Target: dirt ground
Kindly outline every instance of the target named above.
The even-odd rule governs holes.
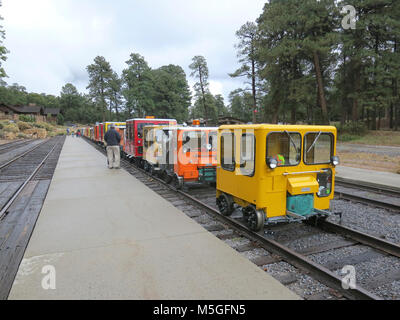
[[[350,143],[367,145],[374,146],[395,146],[400,147],[400,131],[385,131],[381,130],[383,131],[370,131],[364,136],[357,139],[351,141]]]
[[[10,142],[10,140],[1,140],[0,138],[0,145],[5,144]]]
[[[376,146],[357,144],[352,143],[350,144],[343,144],[339,143],[337,147],[337,152],[340,158],[341,165],[352,167],[381,171],[396,173],[400,174],[400,147],[386,146]]]

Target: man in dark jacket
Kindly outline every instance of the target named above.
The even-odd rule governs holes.
[[[109,169],[120,169],[120,143],[121,137],[119,133],[115,130],[115,126],[111,125],[109,130],[107,132],[104,137],[104,139],[107,145],[107,149],[108,165]]]

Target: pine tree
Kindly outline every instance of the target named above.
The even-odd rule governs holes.
[[[107,93],[110,87],[110,82],[113,76],[113,72],[109,62],[106,61],[104,57],[98,56],[94,59],[94,63],[90,65],[86,68],[89,75],[89,84],[86,88],[90,90],[90,95],[95,102],[98,106],[101,111],[102,115],[103,122],[107,121],[106,120],[107,100]]]
[[[123,70],[122,78],[123,82],[123,95],[126,101],[126,106],[130,117],[133,114],[139,117],[143,117],[154,112],[154,104],[150,97],[152,95],[151,78],[151,69],[142,55],[136,53],[132,53],[129,60],[125,63],[129,66]]]
[[[296,28],[297,24],[297,16],[295,12],[298,6],[294,1],[275,1],[270,3],[266,3],[262,14],[257,21],[260,38],[257,44],[259,71],[260,78],[266,81],[266,88],[268,93],[268,97],[264,99],[264,116],[270,115],[269,119],[265,118],[264,121],[271,121],[273,124],[284,120],[284,115],[289,111],[295,114],[300,102],[296,101],[296,91],[308,92],[310,95],[310,90],[304,90],[295,86],[295,81],[304,76],[301,62],[303,58],[299,49],[299,36]]]
[[[161,117],[172,118],[176,119],[180,122],[186,121],[188,117],[188,109],[191,103],[191,95],[185,72],[180,66],[172,65],[164,66],[152,71],[153,77],[154,94],[152,98],[157,108],[157,115]]]
[[[252,121],[253,107],[253,99],[252,94],[244,90],[240,89],[236,89],[229,94],[230,112],[232,116],[243,121],[244,122],[248,122]]]
[[[117,73],[113,71],[111,78],[109,82],[109,87],[107,91],[107,92],[109,103],[110,121],[112,118],[112,114],[113,110],[115,111],[117,120],[119,121],[120,119],[120,107],[122,103],[122,98],[121,94],[122,86],[122,82]]]
[[[5,32],[2,26],[0,24],[0,85],[5,85],[5,83],[2,79],[2,78],[7,77],[4,67],[2,67],[2,62],[5,62],[7,58],[7,53],[9,53],[9,52],[3,44],[3,42],[5,38]],[[3,19],[0,15],[0,21],[4,20]],[[0,8],[2,5],[1,0],[0,2]]]
[[[370,129],[380,129],[382,116],[388,115],[393,128],[393,119],[398,99],[397,88],[398,73],[400,62],[396,53],[396,46],[399,36],[400,26],[399,22],[400,15],[399,2],[386,0],[377,1],[367,0],[354,0],[352,1],[339,1],[339,7],[348,4],[353,5],[357,12],[357,18],[356,29],[342,30],[341,35],[341,44],[342,58],[338,69],[341,75],[339,85],[341,90],[343,115],[342,124],[347,119],[351,119],[354,123],[360,120],[366,121]]]
[[[209,92],[209,85],[208,80],[209,72],[206,60],[203,56],[196,56],[192,58],[192,63],[189,67],[192,71],[191,76],[196,78],[197,80],[194,87],[197,96],[197,100],[201,100],[204,111],[204,116],[206,125],[208,125],[209,115],[209,108],[206,100],[206,96]]]
[[[256,113],[257,115],[257,88],[258,74],[256,57],[257,53],[258,29],[256,24],[252,22],[246,22],[236,33],[236,35],[239,39],[239,43],[235,46],[238,51],[238,55],[239,61],[242,64],[240,68],[230,75],[232,77],[240,77],[244,76],[251,80],[251,89],[253,101],[253,115],[252,119],[253,123],[257,123]]]

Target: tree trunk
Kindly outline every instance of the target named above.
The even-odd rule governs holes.
[[[343,65],[342,84],[342,113],[340,118],[340,122],[342,126],[344,125],[346,120],[347,106],[347,98],[345,97],[346,93],[345,86],[344,84],[346,81],[347,72],[346,67],[346,54],[343,49]]]
[[[317,81],[319,96],[322,113],[323,121],[324,124],[329,124],[328,113],[327,109],[326,96],[325,98],[323,83],[321,70],[320,63],[320,59],[316,50],[313,52],[314,58],[314,63]]]
[[[399,115],[398,115],[400,111],[399,108],[400,97],[399,97],[397,88],[398,84],[398,78],[397,80],[396,78],[392,80],[392,88],[393,92],[394,102],[392,102],[393,114],[394,114],[393,119],[394,117],[394,128],[396,132],[398,130],[399,120]],[[398,49],[398,40],[396,37],[394,40],[394,54],[396,54]]]
[[[271,120],[272,124],[276,124],[278,123],[278,119],[279,109],[280,101],[279,97],[276,96],[277,94],[275,93],[275,98],[274,96],[273,103],[273,111]]]
[[[310,124],[311,124],[311,114],[310,107],[312,106],[308,105],[307,106],[307,123]]]
[[[256,124],[257,122],[257,113],[256,115],[257,110],[256,91],[256,77],[255,66],[255,62],[253,58],[252,60],[252,87],[253,105],[253,124]]]
[[[360,88],[360,72],[358,69],[355,73],[355,81],[354,79],[355,92],[356,96],[353,98],[352,113],[352,120],[353,122],[357,122],[359,118],[358,111],[358,95]]]
[[[394,130],[397,131],[399,130],[400,120],[400,101],[399,97],[398,97],[395,104],[394,105]],[[397,86],[396,89],[397,91]]]
[[[376,33],[375,40],[375,52],[374,71],[374,88],[377,88],[377,76],[378,58],[377,60],[378,52],[379,40],[378,33]],[[376,94],[374,95],[375,105],[372,111],[372,130],[377,130],[377,125],[376,120],[377,116],[377,112],[379,113],[380,111],[377,106],[377,96]]]
[[[378,117],[377,130],[380,130],[381,128],[381,122],[382,114],[381,110],[378,110]]]
[[[294,105],[291,110],[291,124],[296,124],[296,108]]]
[[[204,111],[205,121],[205,125],[208,126],[208,112],[206,104],[205,93],[203,81],[202,76],[202,72],[200,67],[199,66],[199,71],[200,83],[202,95],[202,99]]]
[[[374,108],[371,113],[371,116],[372,120],[371,118],[372,123],[371,130],[375,130],[377,129],[376,122],[376,117],[377,119],[376,113],[376,109]]]
[[[362,107],[361,120],[364,121],[365,119],[365,106]]]
[[[120,122],[119,109],[118,104],[115,105],[115,110],[118,122],[119,120]]]
[[[392,129],[393,129],[393,102],[391,102],[389,109],[389,128]]]
[[[340,124],[343,126],[345,124],[346,114],[346,102],[344,100],[346,99],[342,99],[342,110],[340,118]]]
[[[314,114],[315,110],[319,110],[321,108],[320,105],[320,97],[318,93],[319,91],[318,87],[317,85],[316,102],[316,108],[312,108],[312,110],[310,111],[312,111],[311,115],[312,119],[312,125],[315,125],[315,115],[314,117],[315,113]]]
[[[104,98],[102,98],[102,114],[103,122],[106,122],[106,116],[105,111],[106,107],[106,103]]]
[[[104,89],[103,84],[104,80],[102,74],[100,77],[100,87],[101,101],[102,105],[101,106],[102,110],[102,114],[103,122],[107,121],[106,120],[105,117],[106,101],[105,103],[104,93]]]

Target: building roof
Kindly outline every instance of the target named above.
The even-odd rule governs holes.
[[[48,115],[49,114],[54,115],[58,115],[60,113],[60,109],[58,108],[44,108],[44,114]]]
[[[9,106],[7,107],[16,113],[23,114],[38,114],[41,112],[42,108],[43,107],[37,106],[31,106],[27,105],[29,106]]]
[[[12,111],[8,108],[9,107],[3,104],[0,104],[0,111],[7,112]]]
[[[245,122],[240,119],[234,117],[228,116],[222,116],[218,118],[218,121],[219,125],[228,124],[244,124]]]
[[[59,114],[61,109],[57,108],[45,108],[41,106],[33,105],[24,105],[26,106],[19,105],[17,106],[7,105],[0,103],[0,110],[6,112],[6,111],[10,112],[10,111],[17,114],[35,114],[50,115],[54,116]]]

